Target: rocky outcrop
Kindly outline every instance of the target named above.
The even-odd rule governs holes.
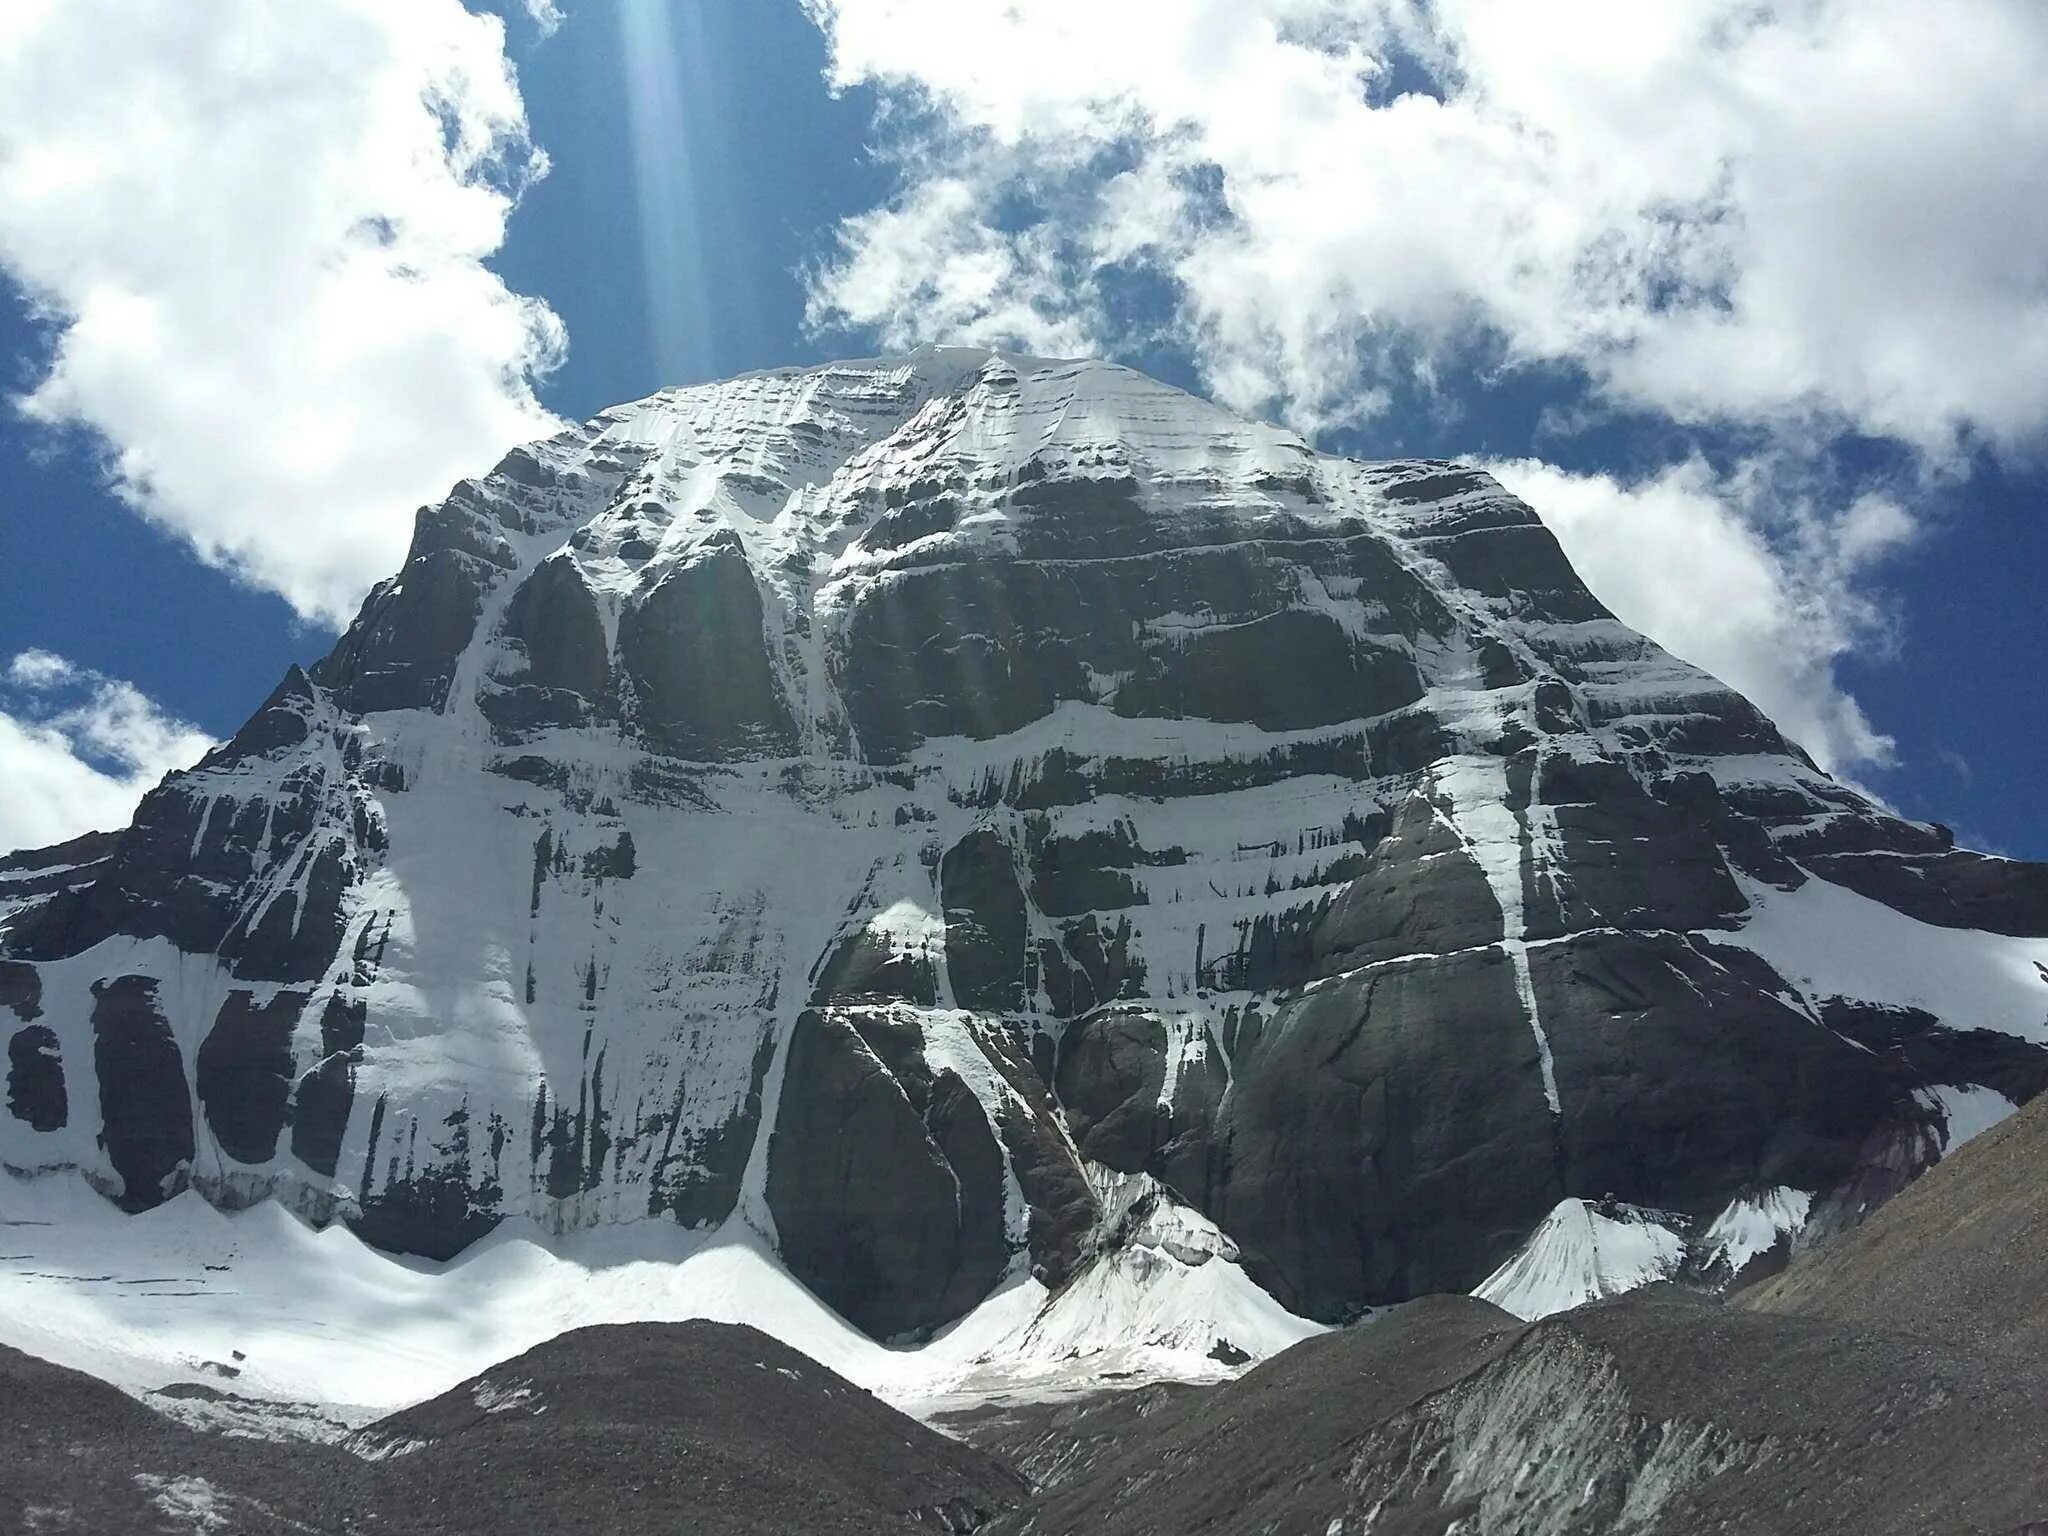
[[[702,543],[687,562],[674,566],[624,608],[619,621],[619,666],[632,687],[640,739],[652,750],[673,756],[716,761],[748,756],[785,756],[795,751],[796,733],[767,652],[761,597],[739,536],[727,529]]]
[[[2048,1081],[2048,871],[1975,854],[1829,780],[1745,700],[1611,619],[1528,507],[1457,464],[1341,461],[1116,367],[931,351],[663,393],[531,446],[421,514],[407,562],[318,666],[290,673],[231,743],[150,793],[126,830],[0,862],[0,1003],[11,1031],[0,1163],[19,1172],[76,1168],[134,1209],[190,1187],[226,1204],[273,1193],[394,1249],[447,1258],[510,1215],[552,1230],[637,1219],[750,1230],[828,1304],[881,1338],[931,1335],[1010,1279],[1073,1286],[1097,1271],[1107,1189],[1143,1186],[1220,1231],[1212,1258],[1319,1321],[1488,1280],[1571,1211],[1624,1211],[1702,1276],[1850,1225],[1941,1155],[1964,1116],[2020,1102]]]
[[[125,975],[95,985],[91,1022],[95,1071],[100,1087],[100,1137],[113,1170],[120,1180],[118,1199],[125,1209],[148,1209],[183,1188],[194,1154],[193,1126],[183,1057],[162,1009],[155,978]]]

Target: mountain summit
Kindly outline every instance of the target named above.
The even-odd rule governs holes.
[[[1855,1220],[1954,1144],[2048,1083],[2048,868],[1973,854],[1827,777],[1741,696],[1621,625],[1588,593],[1531,509],[1455,463],[1339,460],[1118,366],[933,349],[664,392],[522,449],[420,514],[410,554],[322,663],[290,674],[230,743],[149,794],[126,831],[0,862],[0,1016],[9,1049],[0,1161],[16,1177],[76,1171],[132,1212],[191,1188],[223,1207],[275,1199],[389,1249],[446,1259],[511,1218],[551,1231],[641,1221],[743,1233],[874,1338],[927,1338],[1008,1284],[1043,1287],[1039,1346],[1170,1342],[1231,1360],[1303,1318],[1330,1322],[1426,1292],[1475,1290],[1527,1314],[1682,1271],[1722,1278]]]

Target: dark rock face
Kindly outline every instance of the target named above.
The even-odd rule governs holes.
[[[190,1092],[179,1047],[159,1006],[157,981],[150,977],[128,975],[95,985],[92,1024],[95,1066],[100,1088],[101,1138],[113,1167],[124,1183],[119,1203],[129,1211],[151,1208],[179,1190],[195,1155]]]
[[[608,710],[612,699],[610,660],[599,605],[573,558],[565,553],[542,562],[518,588],[507,607],[502,630],[526,665],[511,674],[501,689],[482,694],[479,703],[500,734],[509,738],[546,726],[577,726]]]
[[[210,1130],[227,1155],[246,1164],[262,1164],[272,1157],[285,1122],[287,1103],[293,1086],[291,1036],[306,1002],[305,995],[282,991],[265,1004],[257,1004],[251,991],[231,992],[197,1053],[196,1089]]]
[[[358,712],[404,709],[440,710],[445,703],[457,661],[472,639],[485,595],[495,581],[519,564],[506,534],[526,530],[526,520],[517,508],[517,480],[508,485],[465,481],[458,486],[445,503],[420,510],[407,560],[398,577],[374,587],[354,624],[312,674],[315,681],[334,692],[346,708]]]
[[[0,913],[39,901],[91,883],[120,840],[113,832],[90,832],[67,842],[47,848],[0,854]],[[6,1006],[8,966],[19,962],[0,961],[0,1006]]]
[[[1239,1030],[1234,1089],[1222,1110],[1211,1161],[1219,1223],[1245,1246],[1253,1274],[1291,1306],[1311,1316],[1341,1316],[1366,1298],[1471,1288],[1518,1233],[1527,1231],[1560,1196],[1553,1117],[1544,1100],[1533,1039],[1517,1008],[1507,959],[1484,951],[1474,956],[1427,960],[1330,984]],[[1444,1221],[1445,1209],[1474,1213],[1461,1221]]]
[[[498,1225],[502,1190],[496,1166],[505,1141],[503,1126],[492,1127],[490,1165],[478,1170],[472,1151],[471,1116],[467,1106],[457,1106],[422,1142],[420,1119],[413,1117],[386,1137],[388,1098],[380,1096],[372,1110],[368,1143],[359,1187],[363,1190],[360,1214],[352,1224],[357,1234],[375,1246],[446,1261]]]
[[[68,1121],[68,1104],[59,1043],[53,1030],[32,1024],[13,1031],[8,1046],[7,1105],[10,1113],[39,1132],[62,1129]]]
[[[380,839],[381,828],[362,785],[337,781],[315,730],[331,721],[327,704],[304,674],[295,667],[247,726],[188,775],[175,776],[145,797],[134,819],[84,885],[70,886],[16,915],[6,933],[11,952],[31,960],[51,960],[82,952],[109,936],[162,937],[188,953],[212,953],[231,963],[237,977],[263,982],[316,978],[341,939],[346,892],[360,871],[360,852]],[[261,765],[276,769],[276,780],[251,793],[247,778],[261,772]]]
[[[1016,1011],[1023,1007],[1028,935],[1028,913],[1009,847],[995,832],[984,828],[948,849],[940,871],[940,890],[945,920],[945,955],[954,998],[963,1007],[994,1012]]]
[[[1732,1187],[1832,1189],[1852,1178],[1864,1143],[1874,1129],[1918,1123],[1908,1080],[1883,1061],[1769,998],[1772,972],[1746,952],[1702,953],[1676,939],[1632,940],[1613,934],[1585,934],[1531,958],[1554,1050],[1560,1094],[1568,1107],[1560,1128],[1565,1185],[1711,1218]]]
[[[213,1199],[277,1187],[395,1249],[446,1258],[508,1216],[552,1230],[643,1216],[701,1229],[766,1209],[791,1272],[878,1336],[929,1335],[1025,1271],[1057,1287],[1103,1252],[1133,1184],[1219,1228],[1214,1251],[1296,1311],[1324,1320],[1484,1280],[1564,1201],[1656,1210],[1690,1243],[1763,1192],[1824,1230],[1851,1223],[1941,1153],[1952,1101],[1995,1107],[2048,1085],[2048,869],[1975,855],[1833,782],[1742,698],[1619,625],[1583,586],[1533,511],[1463,465],[1339,461],[1119,369],[940,351],[665,393],[529,447],[421,514],[406,564],[310,674],[294,669],[230,743],[148,795],[127,829],[0,862],[0,1004],[13,1031],[0,1163],[82,1170],[139,1206],[190,1180]],[[1821,963],[1844,944],[1891,967]]]
[[[954,1072],[929,1070],[914,1023],[892,1020],[885,1009],[806,1010],[792,1039],[782,1104],[771,1148],[768,1196],[785,1260],[795,1274],[866,1331],[883,1338],[923,1333],[960,1315],[991,1289],[1011,1257],[1004,1230],[1003,1160],[981,1107]]]
[[[784,755],[795,747],[795,728],[769,662],[760,592],[738,539],[710,541],[694,562],[677,567],[624,611],[620,621],[619,660],[635,694],[638,725],[650,747],[688,759]]]
[[[1350,635],[1325,612],[1286,607],[1308,580],[1321,590],[1370,584],[1377,602],[1424,633],[1443,633],[1452,623],[1425,588],[1368,536],[1318,537],[1294,519],[1201,529],[1218,547],[1174,549],[1136,501],[1103,490],[1038,482],[1011,496],[1032,518],[1020,548],[1047,557],[998,563],[922,564],[910,553],[894,563],[898,578],[867,596],[848,621],[843,662],[835,675],[862,746],[874,761],[895,761],[922,740],[951,734],[990,740],[1040,719],[1062,701],[1097,700],[1099,678],[1119,678],[1109,702],[1125,716],[1193,716],[1288,731],[1391,712],[1421,697],[1423,684],[1407,649],[1379,637]]]
[[[40,1000],[42,991],[40,973],[34,966],[21,961],[0,961],[0,1005],[9,1009],[19,1021],[28,1022],[41,1016]]]
[[[1414,955],[1453,954],[1490,944],[1503,922],[1500,905],[1479,866],[1466,854],[1456,830],[1424,795],[1403,803],[1387,836],[1373,847],[1356,876],[1295,924],[1269,923],[1265,943],[1253,945],[1257,930],[1242,937],[1217,977],[1218,985],[1248,986],[1258,990],[1332,976]]]
[[[317,1062],[300,1077],[292,1092],[292,1154],[316,1173],[333,1176],[354,1100],[355,1072],[361,1056],[365,1007],[334,994],[329,997],[320,1016],[321,1054]]]

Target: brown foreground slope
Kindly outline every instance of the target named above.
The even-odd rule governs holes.
[[[1875,1328],[1913,1333],[1969,1349],[2036,1362],[2048,1359],[2048,1097],[2042,1097],[1959,1150],[1859,1225],[1809,1252],[1786,1271],[1742,1297],[1742,1305],[1761,1312],[1804,1315]]]
[[[1432,1297],[1289,1350],[1227,1386],[1205,1390],[1153,1388],[1074,1405],[982,1411],[958,1427],[1034,1479],[1036,1498],[997,1520],[996,1530],[1045,1536],[1114,1529],[1129,1536],[1196,1536],[1247,1531],[1386,1536],[1456,1529],[1463,1536],[1756,1532],[1875,1536],[2048,1530],[2048,1098],[1961,1150],[1862,1225],[1803,1255],[1771,1282],[1728,1303],[1662,1286],[1526,1325],[1476,1299]]]
[[[231,1439],[198,1432],[159,1416],[100,1381],[0,1347],[0,1531],[55,1536],[138,1532],[255,1533],[398,1533],[449,1536],[529,1530],[564,1536],[673,1531],[699,1536],[853,1536],[973,1530],[1024,1492],[1021,1483],[993,1460],[906,1417],[804,1356],[753,1329],[712,1323],[588,1327],[563,1335],[433,1400],[360,1431],[350,1447]]]
[[[1122,1536],[1222,1536],[1242,1532],[1391,1536],[1456,1529],[1463,1536],[1577,1536],[1582,1533],[1774,1532],[1866,1536],[2017,1531],[2048,1514],[2048,1374],[1907,1335],[1750,1311],[1661,1287],[1526,1325],[1472,1298],[1429,1298],[1397,1308],[1379,1321],[1301,1344],[1223,1388],[1123,1394],[1078,1408],[1013,1411],[969,1427],[975,1439],[1037,1479],[1037,1498],[995,1522],[993,1531],[1050,1536],[1114,1530]]]

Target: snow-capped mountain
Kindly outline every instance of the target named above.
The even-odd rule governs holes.
[[[10,1038],[0,1161],[15,1179],[78,1173],[131,1212],[192,1189],[225,1208],[273,1198],[385,1248],[446,1259],[512,1217],[554,1232],[637,1221],[740,1233],[873,1338],[927,1337],[1021,1277],[1089,1304],[1037,1320],[1046,1349],[1156,1342],[1199,1318],[1332,1321],[1425,1292],[1474,1290],[1531,1314],[1682,1269],[1722,1276],[1859,1216],[1961,1138],[2048,1083],[2048,868],[1977,855],[1831,781],[1740,696],[1612,619],[1532,512],[1485,476],[1448,463],[1342,461],[1117,366],[928,350],[662,393],[518,451],[419,516],[412,551],[324,662],[289,675],[231,742],[148,796],[128,830],[0,863],[0,1020]]]

